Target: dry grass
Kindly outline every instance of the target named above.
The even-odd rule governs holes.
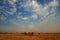
[[[60,34],[58,33],[46,33],[34,34],[22,34],[16,33],[14,34],[0,34],[0,40],[60,40]]]

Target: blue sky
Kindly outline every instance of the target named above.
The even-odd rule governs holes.
[[[60,32],[60,1],[58,0],[0,0],[0,31],[2,32],[22,32],[26,31],[27,32],[31,31],[32,33],[32,31],[35,32]],[[53,30],[53,28],[54,28],[54,29]],[[12,31],[12,30],[13,30],[14,31]]]

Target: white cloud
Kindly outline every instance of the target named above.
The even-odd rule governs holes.
[[[17,2],[15,0],[3,0],[3,2],[4,4],[7,4],[7,1],[9,5],[8,7],[4,5],[0,7],[0,11],[3,12],[5,14],[5,16],[8,16],[8,14],[13,15],[16,12],[16,5],[14,4],[11,5],[11,4],[9,4],[9,3]],[[7,14],[7,13],[9,13]],[[11,8],[10,8],[11,7]],[[8,10],[7,10],[8,9]]]
[[[29,32],[30,30],[30,32],[34,31],[32,32],[50,32],[55,33],[56,32],[60,32],[60,28],[59,25],[60,27],[60,22],[56,23],[52,17],[50,15],[49,17],[45,19],[41,22],[37,24],[33,25],[35,24],[29,24],[28,26],[24,26],[24,27],[20,25],[20,24],[13,20],[10,20],[10,22],[13,22],[11,23],[15,25],[19,27],[7,28],[6,29],[4,28],[0,29],[0,30],[4,30],[2,29],[6,30],[4,31],[8,30],[12,31],[12,29],[14,33],[15,31],[22,32],[26,32],[24,31]],[[58,1],[57,0],[53,0],[53,1],[47,4],[46,3],[44,7],[43,8],[42,4],[38,4],[35,0],[32,0],[32,2],[29,0],[24,4],[20,4],[23,5],[26,11],[30,11],[34,13],[34,15],[33,15],[30,17],[37,18],[37,15],[36,16],[35,13],[40,15],[44,15],[45,16],[49,14],[50,13],[52,13],[52,16],[55,15],[56,6],[58,5]],[[23,18],[19,16],[16,17],[21,18],[24,20],[24,21],[30,19],[27,17],[23,17]],[[51,10],[48,8],[52,7]],[[13,10],[15,9],[12,9],[13,13],[14,11]],[[3,17],[2,19],[4,19]],[[13,4],[13,3],[12,2],[12,4]],[[21,7],[21,6],[20,5],[20,7]],[[49,10],[50,10],[50,11],[49,12]],[[42,17],[42,19],[43,19],[43,18]]]
[[[56,0],[53,0],[52,2],[49,3],[44,5],[44,7],[42,6],[42,4],[39,4],[35,0],[32,0],[32,2],[30,1],[28,2],[27,0],[26,4],[23,5],[26,11],[30,11],[34,13],[34,15],[30,16],[34,18],[37,18],[37,15],[35,15],[35,13],[40,15],[44,15],[44,16],[48,15],[50,13],[52,14],[52,16],[55,15],[55,10],[56,10],[56,7],[58,3]],[[29,32],[29,31],[32,32],[33,31],[33,32],[52,32],[53,34],[54,32],[60,32],[58,31],[59,30],[59,26],[60,26],[59,23],[57,23],[53,20],[53,18],[50,16],[42,21],[42,22],[39,23],[34,25],[34,24],[30,24],[27,26],[26,27],[25,26],[22,28],[24,32],[26,31],[26,32]],[[23,20],[28,20],[28,18],[27,17],[22,18]],[[50,7],[52,7],[51,10]],[[19,27],[22,27],[22,26],[19,26]],[[53,4],[52,4],[53,3]],[[42,18],[43,19],[43,18]],[[56,24],[55,23],[56,23]]]
[[[42,14],[43,15],[47,15],[51,12],[48,11],[52,11],[48,8],[52,7],[52,8],[55,13],[55,8],[58,4],[58,1],[57,0],[53,0],[53,1],[47,4],[46,3],[44,7],[42,7],[41,3],[39,6],[37,2],[34,2],[33,6],[34,4],[34,12],[35,12],[41,15]],[[35,4],[38,5],[36,8]]]
[[[7,1],[11,4],[14,4],[17,0],[9,0]]]
[[[8,14],[12,15],[16,12],[17,8],[16,10],[16,5],[15,4],[16,0],[10,0],[7,2],[12,2],[14,4],[10,5],[12,4],[8,4],[13,8],[8,9],[10,10],[10,12],[8,11],[7,10]]]
[[[11,11],[6,11],[6,15],[8,13],[10,15],[11,15],[15,14],[16,10],[15,6],[14,8],[8,9]]]
[[[49,3],[49,7],[50,6],[54,7],[58,5],[58,0],[53,0],[53,1]]]
[[[37,19],[38,17],[39,16],[34,14],[31,16],[33,19]]]
[[[42,4],[38,4],[36,0],[29,1],[29,0],[24,4],[25,11],[30,11],[37,14],[42,15],[48,15],[49,14],[51,10],[50,9],[51,6],[55,13],[55,9],[58,4],[58,0],[54,0],[50,2],[47,4],[44,5],[46,6],[42,6]]]
[[[26,17],[22,17],[23,20],[28,20],[30,18]]]

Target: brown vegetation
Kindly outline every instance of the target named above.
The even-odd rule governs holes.
[[[29,33],[23,32],[25,33],[10,33],[0,34],[0,40],[60,40],[60,33],[39,33],[27,32]]]

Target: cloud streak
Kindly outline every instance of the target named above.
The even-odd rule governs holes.
[[[40,15],[48,15],[50,13],[51,9],[52,11],[55,11],[56,6],[58,5],[58,0],[53,0],[53,1],[47,4],[45,4],[45,6],[43,6],[42,4],[38,4],[38,2],[35,0],[30,1],[28,0],[24,6],[24,7],[26,11],[31,11],[32,12]],[[50,7],[53,7],[50,9]],[[53,9],[53,10],[52,10]],[[51,13],[52,13],[52,12]]]

